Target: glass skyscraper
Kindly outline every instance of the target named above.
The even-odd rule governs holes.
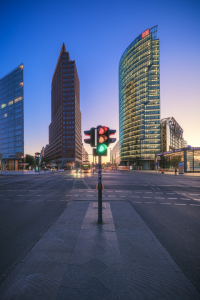
[[[23,64],[19,66],[7,75],[0,80],[0,150],[1,158],[5,159],[9,169],[18,169],[18,163],[22,162],[24,155],[24,106],[23,83]]]
[[[119,151],[121,163],[123,165],[132,165],[134,169],[152,169],[154,166],[155,154],[160,152],[160,73],[159,50],[159,39],[157,39],[157,25],[154,28],[148,29],[138,36],[127,48],[120,59],[119,70]]]

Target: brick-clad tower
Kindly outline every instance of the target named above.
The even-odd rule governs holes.
[[[71,166],[80,167],[82,160],[82,147],[81,124],[80,99],[80,93],[79,80],[75,62],[70,60],[69,54],[66,50],[64,43],[63,44],[52,79],[51,94],[51,123],[49,126],[49,145],[45,151],[45,157],[50,161],[55,163],[60,167],[67,167],[71,168]]]

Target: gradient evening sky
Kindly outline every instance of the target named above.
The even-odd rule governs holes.
[[[33,154],[48,143],[48,129],[51,119],[51,81],[63,41],[70,56],[71,60],[75,60],[80,82],[80,98],[82,118],[82,134],[84,139],[83,131],[98,125],[105,125],[113,129],[117,129],[116,138],[119,136],[118,74],[119,60],[124,51],[133,40],[146,29],[158,25],[158,31],[157,36],[160,40],[160,62],[161,118],[173,116],[184,130],[184,137],[191,146],[200,146],[200,6],[200,1],[186,0],[131,1],[127,0],[78,1],[45,1],[8,1],[0,0],[0,79],[21,63],[24,63],[24,106],[25,138],[25,154]],[[88,152],[92,153],[90,146],[84,145]]]

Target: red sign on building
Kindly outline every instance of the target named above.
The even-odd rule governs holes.
[[[142,33],[142,38],[143,38],[148,35],[149,35],[149,29],[148,29]]]

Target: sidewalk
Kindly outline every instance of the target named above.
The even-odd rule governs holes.
[[[102,299],[106,300],[117,299],[126,300],[130,299],[141,300],[159,299],[168,300],[200,299],[200,295],[186,277],[145,224],[128,201],[112,201],[103,203],[103,225],[97,225],[97,202],[91,201],[76,201],[70,200],[63,213],[19,264],[12,273],[3,283],[0,288],[0,300],[18,299],[36,300],[40,299],[45,300],[77,300]]]

